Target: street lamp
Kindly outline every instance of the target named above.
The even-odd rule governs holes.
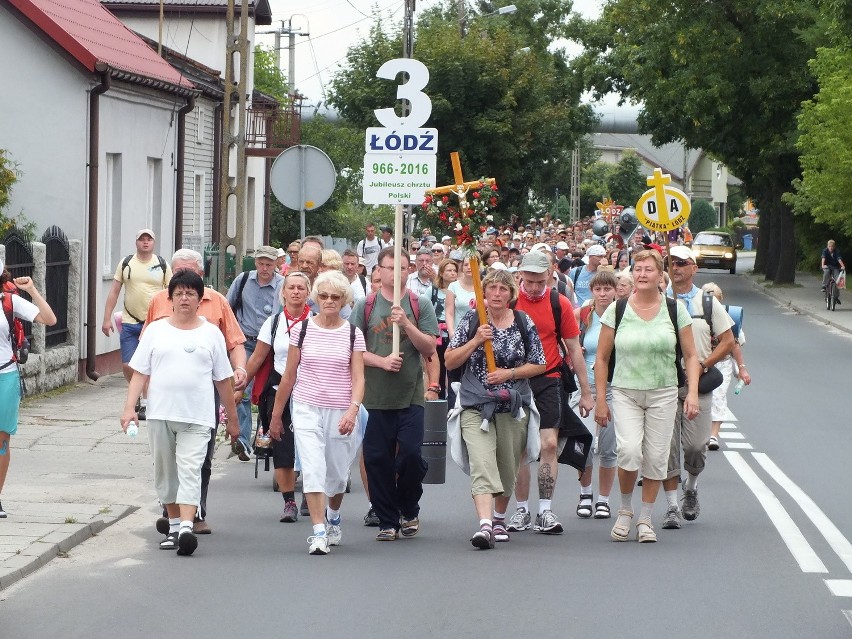
[[[499,8],[495,11],[482,15],[485,17],[495,15],[503,15],[512,14],[517,12],[517,8],[515,4],[512,4]]]
[[[458,0],[458,19],[461,39],[465,37],[465,30],[466,12],[464,2],[463,0]],[[517,9],[516,5],[510,4],[489,13],[481,14],[480,17],[488,17],[498,15],[508,15],[516,13]]]

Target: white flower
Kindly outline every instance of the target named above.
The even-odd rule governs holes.
[[[439,208],[444,206],[444,203],[440,200],[439,200],[435,203],[438,208],[439,206]]]
[[[460,223],[456,223],[455,227],[455,231],[458,232],[462,231],[463,227],[464,226]]]
[[[486,221],[492,222],[493,220],[493,216],[491,215],[487,215],[486,217]]]

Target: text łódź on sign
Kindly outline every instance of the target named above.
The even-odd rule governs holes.
[[[437,128],[421,128],[431,115],[431,100],[422,90],[428,84],[429,74],[425,65],[414,59],[401,58],[388,61],[377,71],[377,77],[393,80],[404,72],[410,79],[397,87],[397,99],[409,101],[410,111],[406,116],[398,116],[392,107],[373,111],[383,127],[371,127],[366,130],[363,182],[363,202],[370,204],[421,204],[426,190],[436,187],[436,176]]]
[[[670,174],[663,174],[661,169],[655,167],[654,175],[647,178],[647,184],[652,187],[639,198],[636,207],[636,214],[640,224],[649,231],[662,232],[674,230],[684,225],[688,219],[691,211],[691,204],[687,195],[679,189],[670,185],[672,180]]]

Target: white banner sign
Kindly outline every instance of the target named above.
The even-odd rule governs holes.
[[[422,204],[426,190],[434,188],[436,184],[436,154],[403,154],[391,155],[384,153],[367,153],[364,157],[363,192],[363,202],[370,204]]]

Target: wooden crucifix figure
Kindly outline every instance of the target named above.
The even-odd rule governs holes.
[[[451,160],[455,184],[431,189],[427,192],[432,195],[454,194],[459,200],[459,208],[462,213],[468,209],[467,194],[471,187],[479,188],[483,180],[476,180],[468,182],[464,181],[458,152],[451,152]],[[476,300],[477,309],[480,325],[486,325],[487,319],[480,276],[480,262],[475,250],[475,246],[470,246],[470,264]],[[496,368],[492,342],[488,340],[484,344],[487,368],[488,372],[493,372]],[[484,182],[491,184],[495,183],[495,178],[486,178]]]

